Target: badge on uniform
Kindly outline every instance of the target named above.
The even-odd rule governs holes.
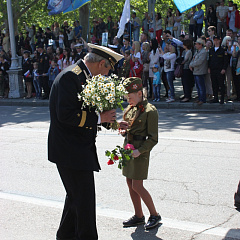
[[[76,66],[72,69],[72,73],[73,72],[78,75],[82,72],[82,70],[78,65]]]

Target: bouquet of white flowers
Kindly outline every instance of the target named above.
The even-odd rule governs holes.
[[[124,79],[120,78],[116,75],[112,74],[112,75],[107,77],[99,74],[99,75],[94,76],[90,79],[87,79],[82,92],[78,94],[79,100],[83,101],[82,108],[90,107],[88,109],[94,108],[97,114],[104,111],[119,108],[123,110],[122,104],[123,100],[123,96],[127,94],[127,93],[122,83]],[[117,122],[113,123],[115,124],[111,124],[111,128],[116,130],[118,127]]]

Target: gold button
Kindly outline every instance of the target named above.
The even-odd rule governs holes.
[[[77,115],[77,117],[80,117],[81,116],[79,112]]]
[[[91,127],[88,129],[92,129],[92,127]]]
[[[85,128],[88,129],[88,127]]]

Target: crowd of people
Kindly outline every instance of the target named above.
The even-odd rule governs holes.
[[[110,15],[105,23],[103,18],[94,19],[90,30],[92,43],[101,45],[103,32],[108,32],[108,46],[113,50],[123,55],[123,59],[115,66],[114,73],[121,77],[142,77],[144,88],[144,97],[156,101],[161,101],[165,98],[167,104],[176,101],[174,88],[175,80],[181,78],[183,89],[183,93],[180,100],[182,103],[192,101],[192,92],[195,85],[197,89],[198,97],[195,101],[200,105],[206,102],[216,103],[220,100],[221,105],[226,101],[235,100],[240,102],[240,34],[240,18],[237,4],[230,1],[226,7],[223,0],[214,6],[210,5],[205,14],[202,8],[202,4],[193,7],[186,15],[189,22],[189,29],[182,30],[183,16],[178,10],[168,9],[165,20],[160,13],[156,13],[155,20],[146,12],[142,20],[133,12],[132,19],[126,24],[124,34],[119,40],[117,36],[119,21],[114,21]],[[23,57],[23,76],[26,88],[26,98],[37,97],[35,98],[47,99],[53,82],[58,73],[83,58],[88,51],[87,43],[82,39],[82,28],[76,20],[71,27],[66,20],[61,27],[56,21],[50,28],[36,30],[33,24],[30,28],[25,24],[26,34],[20,33],[15,36],[17,54]],[[9,89],[8,76],[7,71],[10,65],[11,55],[9,33],[1,33],[0,42],[0,97],[7,97]],[[202,26],[205,22],[205,32]],[[165,90],[161,90],[162,84]]]

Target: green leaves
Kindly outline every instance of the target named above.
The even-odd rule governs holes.
[[[105,155],[109,158],[108,165],[113,165],[111,164],[109,164],[109,160],[112,163],[112,162],[116,163],[118,160],[118,168],[121,169],[125,166],[126,166],[129,161],[134,159],[132,155],[132,152],[134,152],[130,149],[125,149],[119,146],[115,146],[117,147],[111,151],[106,150],[105,153]]]

